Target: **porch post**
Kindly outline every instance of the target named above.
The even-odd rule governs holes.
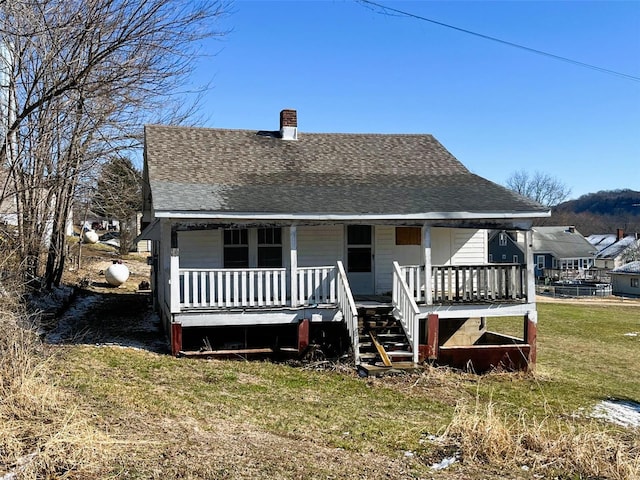
[[[433,305],[432,286],[432,270],[431,247],[431,228],[429,224],[425,223],[422,228],[422,247],[424,251],[424,268],[425,270],[424,275],[425,301],[426,305]]]
[[[180,296],[179,261],[179,248],[171,248],[170,265],[170,310],[171,314],[180,312]]]
[[[528,361],[528,367],[531,371],[535,366],[537,358],[537,349],[536,345],[537,339],[537,311],[531,311],[526,314],[524,318],[524,340],[530,347],[530,351]]]
[[[533,231],[530,229],[525,232],[525,257],[527,276],[527,286],[526,291],[527,299],[527,303],[535,303],[536,298],[535,279],[535,269],[533,251]]]
[[[290,281],[291,307],[295,307],[298,305],[297,282],[297,229],[296,225],[290,225],[290,238]]]
[[[431,313],[427,317],[427,359],[433,360],[438,358],[439,342],[439,315]]]
[[[304,319],[299,322],[298,327],[298,353],[301,354],[307,349],[309,345],[310,329],[310,323],[309,319]]]
[[[182,325],[178,323],[171,323],[171,347],[172,355],[177,356],[182,349]]]

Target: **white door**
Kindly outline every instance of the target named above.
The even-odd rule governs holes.
[[[373,247],[373,242],[372,227],[368,225],[349,225],[347,228],[347,274],[352,292],[353,294],[368,295],[374,294]]]

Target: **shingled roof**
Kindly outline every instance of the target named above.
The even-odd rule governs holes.
[[[533,249],[535,253],[550,253],[559,259],[565,259],[586,258],[595,257],[597,251],[574,227],[566,226],[537,226],[533,228]]]
[[[301,133],[297,140],[282,140],[276,132],[164,126],[145,126],[145,175],[151,191],[152,207],[155,214],[181,212],[281,214],[310,215],[345,215],[418,216],[422,218],[463,218],[467,215],[490,218],[545,216],[548,209],[470,172],[431,135],[335,134]]]

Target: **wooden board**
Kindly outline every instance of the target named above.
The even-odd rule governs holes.
[[[373,343],[381,357],[382,360],[385,366],[390,367],[392,366],[392,363],[387,353],[384,348],[377,340],[374,333],[373,332],[369,332],[369,334],[371,338]]]

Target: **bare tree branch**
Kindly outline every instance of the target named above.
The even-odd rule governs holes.
[[[548,174],[537,171],[532,174],[524,170],[519,170],[512,173],[505,182],[505,186],[513,191],[531,199],[545,206],[552,207],[567,199],[572,190],[564,183],[558,179]]]
[[[32,276],[38,275],[41,255],[46,252],[47,258],[44,276],[47,286],[58,283],[63,270],[66,245],[64,228],[77,187],[101,162],[140,146],[142,125],[157,118],[174,123],[182,122],[193,113],[193,104],[179,93],[188,82],[197,56],[198,42],[204,38],[225,34],[213,29],[216,19],[224,13],[221,1],[157,0],[13,0],[0,4],[0,96],[1,123],[0,166],[5,172],[0,183],[0,203],[7,198],[16,202],[21,253]]]

